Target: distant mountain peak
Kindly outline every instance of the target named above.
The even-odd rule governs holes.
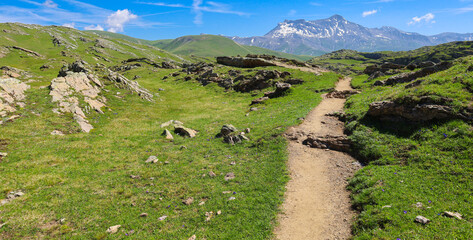
[[[343,16],[336,14],[327,19],[342,21],[346,21],[346,20]]]
[[[341,15],[336,14],[328,18],[311,21],[302,19],[296,20],[286,20],[280,23],[273,29],[265,35],[261,37],[239,38],[231,38],[241,44],[268,48],[273,50],[296,54],[320,54],[320,52],[330,52],[342,49],[349,49],[359,51],[371,52],[376,51],[399,51],[410,50],[425,46],[435,45],[455,41],[473,41],[473,34],[465,34],[445,33],[432,36],[425,36],[417,33],[409,32],[405,32],[393,27],[385,26],[378,28],[368,28],[347,20]]]

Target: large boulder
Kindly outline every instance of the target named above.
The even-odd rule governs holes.
[[[334,136],[329,135],[325,136],[309,136],[305,141],[304,139],[303,144],[312,147],[312,148],[327,149],[344,152],[350,152],[351,150],[351,141],[345,136]]]
[[[267,67],[265,66],[275,66],[277,65],[267,60],[259,58],[245,57],[217,57],[217,63],[228,66],[244,68]]]
[[[384,81],[379,81],[375,82],[374,86],[379,86],[390,85],[390,86],[402,83],[410,82],[415,80],[419,78],[425,77],[432,74],[449,69],[453,66],[453,64],[449,62],[443,62],[433,66],[424,68],[418,71],[412,72],[404,73],[391,77]]]

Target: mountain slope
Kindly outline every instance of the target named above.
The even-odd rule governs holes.
[[[392,27],[371,28],[367,28],[355,23],[348,21],[339,15],[335,15],[329,18],[315,21],[297,20],[287,20],[281,23],[275,28],[262,37],[252,37],[246,38],[232,37],[233,40],[242,44],[262,47],[278,51],[296,54],[302,54],[319,55],[323,52],[330,52],[342,49],[347,49],[370,52],[375,51],[401,51],[410,50],[424,46],[434,45],[454,41],[464,41],[473,39],[473,34],[465,34],[445,33],[433,36],[426,36],[416,33],[405,32]]]
[[[261,54],[274,55],[280,57],[301,60],[307,60],[311,58],[307,56],[299,56],[275,51],[258,47],[241,45],[225,37],[213,35],[195,35],[191,36],[186,36],[178,38],[174,40],[160,40],[152,42],[152,45],[156,46],[176,54],[185,55],[193,55],[205,57],[227,56],[231,56],[253,54]]]

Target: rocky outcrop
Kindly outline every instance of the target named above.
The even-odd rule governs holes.
[[[340,91],[336,90],[331,92],[326,95],[327,98],[333,98],[346,99],[348,97],[359,93],[358,91],[354,90],[348,90]]]
[[[131,58],[126,60],[125,60],[121,63],[125,64],[133,62],[138,62],[145,63],[152,66],[157,68],[161,67],[161,65],[152,60],[148,58]]]
[[[179,67],[178,65],[172,62],[162,62],[161,67],[164,69],[178,69]]]
[[[385,73],[390,70],[399,69],[401,69],[405,67],[404,65],[395,64],[393,63],[387,62],[385,63],[380,65],[374,64],[376,65],[371,65],[365,68],[366,69],[362,72],[368,75],[371,75],[377,72]]]
[[[0,78],[0,117],[4,117],[11,113],[16,112],[16,106],[23,107],[26,105],[21,101],[24,101],[26,97],[24,92],[31,87],[15,78]]]
[[[108,70],[109,71],[108,75],[108,79],[114,83],[118,88],[123,89],[129,90],[133,92],[138,94],[141,98],[152,102],[153,100],[153,95],[151,92],[144,88],[140,86],[138,82],[129,80],[129,79],[118,73]]]
[[[106,101],[105,97],[99,95],[101,92],[102,83],[84,66],[85,62],[78,61],[69,65],[65,65],[60,71],[58,77],[52,80],[50,88],[51,89],[50,94],[52,97],[52,102],[58,102],[59,108],[54,110],[55,112],[72,113],[74,118],[79,125],[82,131],[88,133],[94,128],[89,122],[83,110],[80,106],[80,99],[88,103],[89,107],[100,113],[103,113],[102,109],[105,105]]]
[[[272,86],[273,84],[272,80],[279,78],[280,78],[281,73],[279,71],[275,70],[261,70],[256,73],[254,77],[248,78],[241,76],[240,77],[235,79],[234,81],[238,81],[238,83],[233,87],[235,91],[244,92],[249,92],[255,90],[261,90]]]
[[[303,144],[312,147],[312,148],[327,149],[343,152],[348,152],[348,154],[351,150],[351,141],[345,136],[332,136],[328,135],[326,136],[309,136],[305,141],[304,139]]]
[[[416,103],[404,104],[396,103],[392,101],[384,101],[371,103],[368,110],[367,115],[373,117],[389,121],[407,120],[415,122],[421,122],[433,120],[440,120],[460,118],[466,120],[473,120],[473,109],[466,109],[461,112],[455,112],[450,106],[438,104],[439,103],[430,102],[428,98],[425,98]]]
[[[281,82],[277,82],[276,85],[276,89],[277,90],[264,93],[264,96],[260,98],[256,99],[252,101],[251,105],[258,104],[260,104],[269,99],[275,98],[283,96],[288,92],[290,91],[292,87],[290,84]]]
[[[277,65],[267,60],[259,58],[245,57],[217,57],[217,63],[228,66],[243,68],[249,68],[262,67],[271,66],[275,66]]]
[[[1,68],[0,66],[0,70],[2,70],[2,74],[3,74],[2,78],[9,78],[7,77],[14,78],[29,78],[33,76],[27,72],[13,67],[7,66],[2,66]]]
[[[419,78],[425,77],[432,74],[449,69],[453,66],[453,64],[449,62],[443,62],[433,66],[424,68],[418,71],[414,72],[404,73],[391,77],[386,80],[382,81],[377,81],[373,84],[376,86],[384,86],[388,85],[390,86],[402,83],[410,82],[415,80]]]
[[[44,56],[34,51],[24,48],[17,46],[10,46],[10,48],[22,51],[33,56],[41,58],[44,58]]]

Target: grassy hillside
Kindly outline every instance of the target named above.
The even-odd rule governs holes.
[[[89,32],[94,33],[100,36],[105,37],[116,39],[120,39],[128,41],[133,43],[150,45],[153,41],[135,38],[122,34],[109,32],[107,31],[90,30],[84,32]]]
[[[318,90],[332,88],[340,76],[332,73],[317,76],[295,70],[276,67],[264,69],[290,72],[294,78],[306,80],[304,84],[296,86],[285,96],[269,100],[256,111],[249,112],[250,101],[263,95],[263,91],[240,93],[222,88],[213,83],[204,87],[191,75],[176,69],[163,69],[141,61],[130,70],[123,68],[131,64],[124,61],[130,58],[148,58],[148,62],[173,61],[179,63],[191,61],[150,46],[137,44],[115,38],[101,39],[95,33],[77,31],[69,28],[11,24],[0,24],[0,65],[14,67],[29,73],[18,78],[24,83],[30,84],[24,106],[1,120],[0,131],[0,152],[9,154],[0,158],[0,201],[5,199],[11,191],[20,191],[25,194],[0,206],[0,239],[26,239],[31,238],[74,239],[187,239],[195,234],[198,239],[270,239],[287,180],[286,161],[286,141],[281,135],[287,127],[295,124],[322,100]],[[88,133],[81,133],[71,114],[57,114],[52,111],[58,104],[51,102],[49,86],[63,65],[80,59],[85,60],[104,84],[102,94],[107,100],[103,115],[93,111],[85,113],[95,129]],[[154,95],[154,102],[145,101],[129,90],[119,89],[105,77],[102,69],[119,69],[125,77],[135,80]],[[215,137],[223,124],[232,124],[240,130],[250,127],[249,141],[232,146]],[[160,134],[165,130],[159,125],[170,120],[178,120],[198,132],[194,139],[174,135],[174,140],[167,140]],[[222,76],[233,68],[227,67],[215,67],[214,72]],[[160,159],[156,164],[144,163],[152,154]],[[114,225],[121,225],[117,233],[111,234],[105,231]],[[39,53],[40,57],[9,46],[17,46]],[[227,181],[223,178],[228,173],[234,173],[235,179]],[[181,202],[192,197],[195,201],[187,206]],[[64,132],[64,136],[50,135],[53,130]],[[244,74],[254,75],[260,68]],[[210,171],[217,175],[211,178]],[[15,114],[18,118],[9,120]]]
[[[253,54],[263,54],[272,55],[285,58],[294,59],[305,61],[310,59],[310,56],[303,56],[288,54],[258,47],[241,45],[228,38],[222,36],[208,35],[197,35],[193,36],[184,36],[171,41],[169,40],[161,40],[153,42],[152,45],[156,46],[176,54],[185,55],[193,55],[205,57],[230,56]]]
[[[315,61],[331,65],[352,74],[353,80],[352,85],[362,92],[350,97],[346,104],[346,112],[343,116],[354,147],[354,154],[367,165],[350,181],[354,207],[360,212],[353,229],[355,239],[473,239],[473,214],[473,159],[473,129],[472,118],[459,117],[463,114],[471,114],[473,103],[473,59],[471,49],[471,42],[458,42],[420,49],[407,52],[395,52],[367,54],[350,51],[341,51],[327,55]],[[371,78],[362,72],[367,65],[380,64],[389,61],[402,64],[417,63],[425,61],[453,61],[453,68],[407,82],[391,85],[379,86],[374,83],[396,75],[396,74]],[[398,115],[397,111],[415,106],[419,109],[426,105],[450,110],[450,116],[424,121],[417,121]],[[371,103],[386,101],[394,103],[398,108],[385,113],[387,118],[370,115]],[[432,221],[425,225],[413,221],[417,216],[424,216]],[[445,211],[461,213],[462,219],[446,216]],[[412,72],[402,68],[397,74]],[[420,117],[433,113],[427,109]]]

